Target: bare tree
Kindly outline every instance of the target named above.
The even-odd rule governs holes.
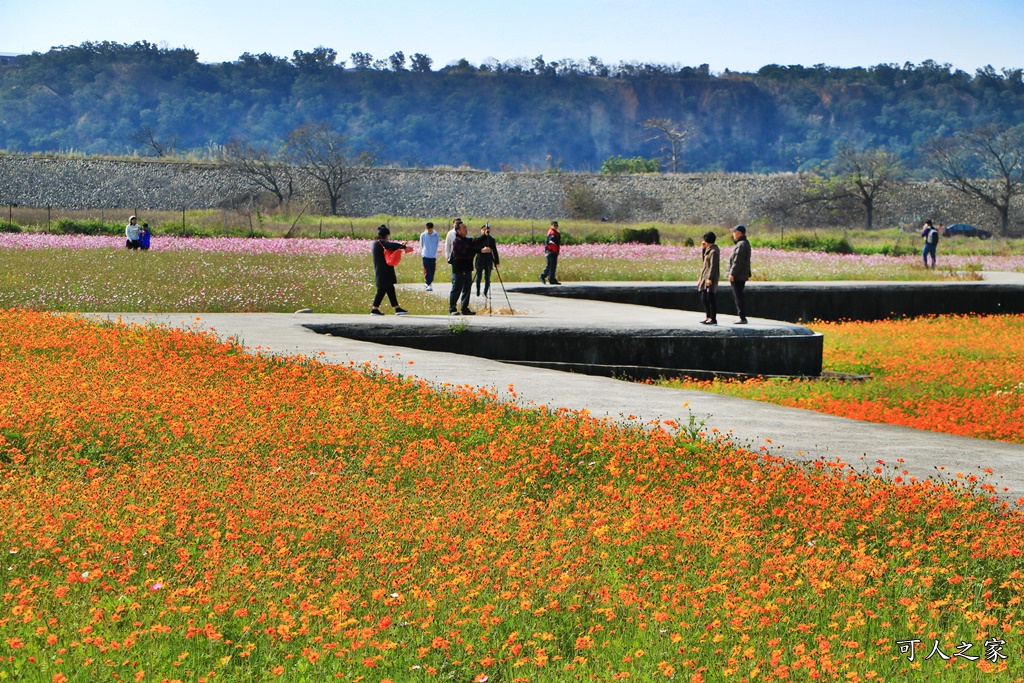
[[[246,141],[236,139],[228,142],[224,147],[222,153],[223,160],[234,168],[255,185],[273,194],[280,205],[290,202],[294,194],[294,184],[293,167],[281,158],[279,154],[270,151],[264,147],[254,145]]]
[[[339,202],[346,186],[355,180],[366,175],[375,163],[374,155],[369,152],[356,153],[351,147],[346,137],[337,131],[327,122],[319,121],[302,124],[289,134],[288,147],[298,165],[312,178],[322,184],[328,195],[331,214],[336,216]]]
[[[878,198],[891,191],[904,180],[906,174],[897,156],[884,148],[875,148],[862,151],[845,144],[839,149],[831,163],[813,182],[808,193],[809,199],[827,202],[854,200],[861,202],[865,212],[865,229],[872,230],[875,203]]]
[[[649,118],[642,123],[643,127],[653,132],[647,141],[660,141],[662,154],[667,161],[672,173],[677,173],[681,164],[683,151],[697,132],[696,126],[692,123],[676,121],[664,118]]]
[[[131,135],[131,140],[145,147],[150,148],[155,156],[160,157],[164,157],[172,152],[177,143],[177,138],[172,138],[168,141],[158,140],[150,126],[144,126]]]
[[[1024,125],[1012,126],[990,124],[959,133],[950,138],[933,138],[923,147],[930,166],[944,185],[978,200],[996,209],[1000,217],[1001,235],[1007,236],[1009,231],[1009,213],[1012,199],[1024,193]]]

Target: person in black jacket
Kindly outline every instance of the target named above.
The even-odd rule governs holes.
[[[383,315],[379,308],[385,294],[396,314],[403,315],[409,312],[402,308],[398,304],[395,288],[397,278],[394,267],[386,263],[385,256],[385,250],[401,250],[407,253],[414,249],[402,243],[387,241],[391,231],[384,225],[378,227],[378,237],[372,246],[372,253],[377,291],[374,298],[370,314],[377,316]]]
[[[476,315],[473,311],[469,309],[469,299],[473,276],[474,256],[479,253],[490,253],[491,249],[487,245],[483,236],[473,239],[467,237],[467,227],[465,223],[459,222],[457,226],[450,261],[452,269],[452,286],[449,301],[449,311],[451,315]],[[461,308],[455,307],[458,302]]]
[[[475,274],[476,294],[479,298],[481,294],[481,280],[484,280],[483,297],[489,296],[491,270],[500,264],[498,253],[495,240],[491,235],[491,230],[489,222],[480,228],[481,233],[481,237],[484,241],[485,246],[489,247],[491,251],[477,254],[475,262],[476,276]]]
[[[745,300],[745,284],[751,277],[751,247],[746,235],[746,228],[742,225],[738,225],[732,229],[732,235],[735,245],[728,260],[727,275],[732,291],[738,319],[734,324],[747,324]]]

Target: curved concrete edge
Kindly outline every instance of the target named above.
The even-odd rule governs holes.
[[[513,282],[503,289],[513,315],[438,316],[342,316],[328,324],[309,322],[307,327],[321,333],[426,350],[453,352],[503,361],[570,366],[581,372],[607,373],[607,366],[616,366],[623,375],[639,380],[650,376],[648,369],[633,373],[633,368],[663,368],[665,376],[680,376],[688,369],[744,375],[817,376],[822,372],[823,336],[801,325],[759,318],[746,325],[727,324],[737,320],[723,315],[720,326],[702,325],[703,314],[586,299],[572,301],[538,295]],[[450,285],[435,284],[434,295],[447,299]],[[477,305],[486,302],[478,297],[470,302]],[[573,287],[549,287],[564,292]]]
[[[500,320],[466,322],[452,330],[444,320],[386,323],[343,322],[327,324],[310,323],[305,326],[315,332],[398,346],[476,356],[498,361],[571,365],[577,372],[605,374],[605,366],[616,366],[623,377],[638,379],[650,376],[650,371],[634,372],[631,368],[661,368],[667,376],[682,376],[688,368],[743,375],[819,376],[822,368],[823,338],[821,334],[764,329],[745,334],[709,333],[705,330],[650,328],[637,321],[632,327],[613,329],[579,325],[521,326],[515,318],[506,317]]]
[[[1010,273],[997,274],[985,273],[983,281],[898,281],[776,282],[750,281],[746,288],[747,310],[763,317],[781,321],[798,322],[816,320],[860,320],[864,321],[946,314],[991,314],[1024,313],[1024,274]],[[694,311],[703,310],[698,295],[690,283],[650,282],[581,282],[555,287],[533,284],[509,285],[512,291],[555,298],[604,302]],[[734,303],[727,287],[723,285],[718,294],[719,311],[726,314],[735,314]]]
[[[918,479],[955,480],[960,472],[996,486],[998,499],[1012,502],[1024,496],[1024,446],[927,432],[910,428],[854,420],[702,392],[684,391],[602,377],[508,364],[454,353],[401,348],[315,333],[304,325],[335,323],[343,316],[308,314],[90,314],[89,318],[121,321],[126,324],[155,324],[211,332],[223,340],[234,339],[252,353],[281,356],[306,356],[326,364],[380,367],[398,375],[425,382],[442,391],[454,387],[478,387],[490,389],[498,399],[527,407],[565,408],[625,425],[648,426],[671,420],[685,428],[692,419],[710,435],[723,434],[734,446],[799,462],[842,461],[870,476],[878,466],[888,475],[896,468]]]

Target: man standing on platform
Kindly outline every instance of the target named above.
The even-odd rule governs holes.
[[[746,227],[738,224],[732,231],[732,236],[735,246],[730,255],[727,268],[727,276],[731,286],[738,319],[735,324],[747,324],[745,301],[745,285],[751,276],[751,247],[746,237]]]
[[[467,238],[467,226],[460,220],[457,224],[455,237],[453,242],[451,256],[449,260],[452,268],[452,287],[449,299],[449,314],[454,315],[476,315],[473,311],[469,309],[469,302],[471,286],[473,280],[474,256],[479,253],[490,253],[491,249],[487,245],[486,238],[482,236],[474,239]],[[458,302],[460,307],[455,307]]]

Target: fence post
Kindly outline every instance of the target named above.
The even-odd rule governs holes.
[[[50,231],[51,217],[51,208],[48,204],[47,211],[47,216],[48,214],[47,223],[47,233],[51,232]]]

